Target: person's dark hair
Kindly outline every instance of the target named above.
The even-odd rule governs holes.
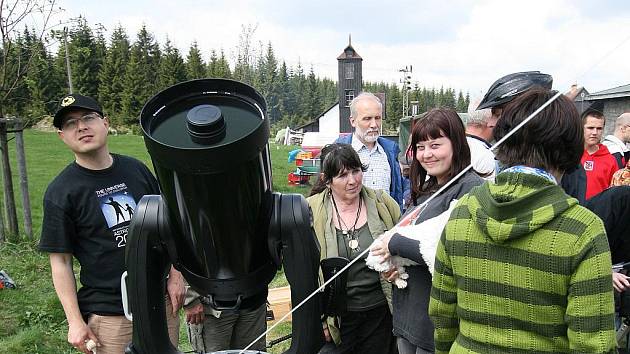
[[[417,150],[417,144],[420,142],[441,137],[445,137],[449,139],[451,143],[453,151],[453,156],[449,173],[449,179],[456,175],[469,165],[471,161],[470,152],[465,133],[465,129],[463,123],[455,111],[448,109],[433,109],[422,118],[415,123],[412,130],[410,147],[413,157],[410,170],[411,194],[411,202],[415,205],[416,199],[423,194],[434,192],[439,187],[437,181],[436,177],[432,176],[426,181],[427,172],[416,158]]]
[[[583,128],[577,111],[573,102],[562,94],[535,117],[497,148],[495,152],[497,159],[506,167],[518,165],[524,165],[543,169],[549,172],[555,170],[559,172],[563,172],[579,163],[584,146]],[[498,141],[557,93],[554,91],[535,89],[523,94],[507,105],[493,132],[494,138]]]
[[[325,190],[328,183],[330,183],[334,177],[338,176],[343,170],[353,170],[359,168],[364,172],[367,170],[367,166],[363,165],[357,153],[352,146],[348,144],[334,143],[323,147],[320,154],[320,174],[315,184],[312,188],[309,196],[317,194]]]
[[[590,116],[604,121],[605,124],[605,115],[601,112],[597,110],[592,109],[584,111],[581,115],[581,119],[582,125],[586,124],[586,118]]]

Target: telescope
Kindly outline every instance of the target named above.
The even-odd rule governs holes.
[[[182,353],[171,345],[167,331],[164,298],[167,274],[171,264],[180,271],[191,287],[201,295],[215,310],[228,311],[257,308],[265,303],[270,282],[282,265],[291,288],[291,304],[298,304],[318,288],[319,246],[311,227],[310,211],[303,196],[296,194],[281,194],[272,191],[271,164],[268,142],[269,126],[264,98],[250,86],[236,81],[220,79],[200,79],[177,84],[158,93],[145,104],[140,115],[140,123],[145,142],[160,186],[160,195],[147,195],[140,200],[130,226],[126,249],[127,278],[126,291],[133,324],[133,337],[125,352],[129,354],[171,354]],[[292,314],[292,344],[285,353],[305,354],[317,353],[323,344],[320,299],[316,296]],[[240,348],[231,348],[220,353],[239,353]]]

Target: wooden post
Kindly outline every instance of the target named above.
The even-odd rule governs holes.
[[[33,240],[32,221],[30,199],[28,185],[26,162],[23,133],[23,124],[20,120],[19,126],[15,133],[16,135],[16,151],[19,177],[20,189],[22,198],[22,202],[24,225],[24,230],[28,240]]]
[[[4,200],[7,219],[8,233],[17,236],[19,231],[18,228],[17,215],[15,205],[15,200],[13,190],[12,177],[9,158],[8,147],[6,119],[0,117],[0,141],[1,159],[0,157],[3,172]]]
[[[0,245],[4,244],[5,238],[4,220],[4,216],[2,210],[4,210],[3,206],[2,199],[0,199]]]

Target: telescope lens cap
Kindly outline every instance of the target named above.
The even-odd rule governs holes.
[[[200,144],[212,144],[222,139],[225,135],[225,120],[219,107],[212,105],[205,104],[193,107],[187,114],[187,129],[193,141]]]

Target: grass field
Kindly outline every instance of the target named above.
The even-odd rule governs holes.
[[[0,290],[0,354],[14,354],[18,353],[41,354],[77,353],[66,342],[67,324],[62,308],[56,296],[50,277],[50,269],[47,255],[37,252],[36,247],[41,228],[43,194],[49,182],[69,163],[73,160],[73,156],[54,133],[25,131],[25,140],[29,185],[35,240],[29,241],[13,236],[4,245],[0,246],[0,268],[6,271],[17,282],[18,290]],[[271,145],[274,191],[305,194],[309,191],[308,187],[287,186],[287,174],[296,168],[287,163],[287,153],[296,147]],[[150,166],[150,160],[141,137],[128,135],[110,137],[110,151],[136,157]],[[18,209],[22,209],[15,162],[14,142],[10,142],[10,150],[14,178],[13,182]],[[268,341],[290,332],[290,324],[282,324],[268,337]],[[180,329],[180,351],[190,351],[183,324]],[[287,284],[281,271],[270,286],[275,287]],[[284,342],[268,350],[272,353],[279,353],[288,347],[288,343]],[[18,217],[22,231],[22,215],[20,210]]]

